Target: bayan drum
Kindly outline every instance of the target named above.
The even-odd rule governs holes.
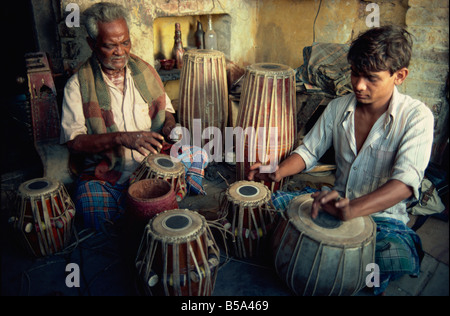
[[[162,154],[150,154],[141,163],[139,167],[134,171],[130,178],[130,183],[132,184],[143,179],[162,179],[168,181],[175,192],[177,201],[180,202],[185,197],[187,192],[185,174],[185,167],[181,161],[173,159],[170,155]]]
[[[166,180],[158,179],[142,179],[130,185],[127,191],[127,208],[131,215],[136,219],[147,222],[157,214],[166,210],[179,208],[176,200],[175,193],[170,184]]]
[[[246,136],[237,137],[236,148],[236,175],[238,180],[245,180],[251,165],[256,162],[270,165],[274,168],[292,151],[296,134],[296,99],[294,71],[289,67],[281,64],[259,63],[247,67],[242,88],[242,93],[240,99],[237,126],[242,128]],[[267,182],[266,184],[273,193],[282,186],[282,182]],[[248,133],[253,132],[253,137]]]
[[[223,53],[215,50],[194,49],[186,51],[183,57],[183,66],[180,77],[179,100],[178,121],[183,127],[187,128],[193,141],[192,144],[203,147],[205,144],[202,134],[205,129],[209,127],[217,127],[223,135],[227,124],[228,106],[228,91],[226,75],[226,61]],[[194,124],[194,119],[200,119],[202,124],[196,125]],[[197,134],[193,132],[197,130]],[[196,137],[195,141],[192,137]]]
[[[178,296],[209,296],[213,292],[218,270],[220,252],[208,225],[204,217],[196,212],[186,209],[176,209],[158,213],[146,226],[135,262],[139,277],[146,294],[155,295]]]
[[[54,254],[61,251],[68,246],[73,232],[73,219],[75,215],[75,206],[63,184],[59,181],[48,178],[37,178],[24,182],[19,186],[14,209],[15,213],[11,220],[15,229],[19,232],[19,236],[26,249],[34,255],[38,257]]]
[[[235,238],[232,248],[234,255],[241,258],[258,256],[263,248],[262,246],[266,243],[274,225],[275,219],[274,213],[276,212],[271,200],[271,191],[263,184],[258,182],[248,181],[239,181],[229,186],[220,204],[220,211],[221,217],[224,217],[223,224],[224,228],[231,231]]]
[[[332,295],[353,295],[365,286],[367,265],[375,262],[376,224],[370,216],[354,218],[348,221],[341,221],[321,210],[315,220],[310,216],[313,199],[308,193],[294,198],[289,205],[287,212],[288,219],[280,222],[274,233],[272,241],[275,268],[277,273],[296,295],[317,296]]]

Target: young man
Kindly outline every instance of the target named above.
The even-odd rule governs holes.
[[[430,110],[421,102],[398,92],[397,88],[407,77],[412,48],[411,34],[399,27],[388,26],[371,29],[358,37],[351,45],[348,55],[348,60],[351,66],[351,81],[354,93],[346,95],[330,102],[315,125],[305,137],[302,145],[295,149],[291,155],[281,163],[273,174],[263,174],[258,171],[260,164],[253,165],[248,176],[250,180],[268,178],[278,182],[283,178],[312,168],[332,144],[335,150],[336,174],[334,190],[314,192],[311,214],[315,219],[320,208],[344,221],[360,216],[371,215],[377,224],[377,241],[376,262],[380,267],[381,286],[375,289],[375,294],[381,294],[386,288],[389,281],[403,274],[418,275],[420,262],[421,246],[419,237],[405,225],[409,220],[406,209],[407,202],[411,199],[419,199],[419,188],[430,157],[433,135],[433,116]],[[291,198],[299,193],[292,193]]]
[[[84,12],[85,24],[89,36],[87,40],[93,54],[68,81],[65,88],[62,109],[62,124],[61,143],[66,143],[71,153],[81,154],[85,157],[74,197],[77,211],[82,213],[86,225],[99,230],[106,221],[113,221],[124,212],[124,193],[128,185],[130,175],[148,153],[157,153],[156,148],[161,148],[162,134],[169,137],[171,130],[175,127],[174,110],[155,69],[138,57],[131,54],[131,41],[127,21],[127,10],[119,5],[108,3],[96,3]]]

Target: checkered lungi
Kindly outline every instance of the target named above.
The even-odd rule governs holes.
[[[406,274],[412,277],[418,277],[420,272],[420,263],[424,254],[422,248],[420,237],[415,232],[402,222],[392,218],[372,216],[377,226],[376,242],[375,261],[379,268],[380,274],[380,283],[378,287],[374,287],[374,294],[378,295],[385,291],[390,281],[398,278]],[[307,187],[299,191],[290,192],[278,191],[272,195],[272,200],[276,208],[280,210],[286,210],[291,200],[297,196],[303,194],[309,194],[318,190]]]

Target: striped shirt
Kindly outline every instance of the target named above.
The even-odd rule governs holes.
[[[373,126],[358,154],[355,137],[355,109],[357,102],[353,93],[334,100],[330,102],[312,129],[305,137],[302,144],[292,152],[301,155],[306,164],[306,171],[312,168],[332,144],[335,150],[336,176],[334,187],[342,196],[352,199],[371,193],[388,181],[394,179],[401,181],[413,189],[415,199],[419,198],[419,187],[430,158],[433,136],[434,118],[429,108],[421,102],[399,92],[395,86],[388,109],[376,122]],[[406,210],[407,199],[389,208],[372,215],[398,219],[406,224],[409,220]]]

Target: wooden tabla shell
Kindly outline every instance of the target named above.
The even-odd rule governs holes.
[[[130,178],[130,185],[140,180],[147,179],[162,179],[169,182],[176,195],[176,198],[179,203],[186,195],[187,193],[185,174],[185,168],[182,162],[165,154],[151,154],[144,158],[144,159],[139,166],[133,173]]]
[[[229,230],[234,234],[235,240],[232,244],[232,250],[235,256],[241,258],[254,257],[259,255],[272,231],[275,221],[275,209],[271,201],[271,192],[264,184],[252,181],[239,181],[232,184],[228,187],[220,204],[220,215],[227,217],[223,224],[225,228]]]
[[[138,220],[148,221],[157,214],[167,210],[178,208],[178,204],[176,200],[175,193],[170,184],[166,180],[158,179],[142,179],[130,185],[127,191],[127,210]]]
[[[191,138],[196,136],[201,138],[201,146],[203,147],[206,141],[201,137],[204,130],[208,127],[217,127],[221,132],[223,137],[228,117],[228,88],[226,74],[226,63],[225,56],[222,52],[214,50],[199,49],[187,50],[183,56],[183,65],[180,78],[178,119],[181,125],[189,130]],[[194,128],[193,119],[201,119],[201,129],[198,135],[193,135]]]
[[[186,209],[174,209],[160,213],[150,220],[145,229],[135,262],[140,279],[147,294],[173,296],[208,296],[212,294],[217,276],[220,252],[205,218],[196,212]]]
[[[17,192],[13,218],[13,226],[25,248],[32,254],[38,257],[54,254],[63,250],[69,245],[73,232],[73,219],[75,215],[75,207],[64,185],[59,181],[48,178],[36,178],[22,183],[19,187]]]
[[[310,215],[313,199],[308,193],[294,198],[288,206],[287,215],[288,219],[279,223],[273,235],[272,246],[274,257],[274,263],[277,273],[296,295],[315,295],[319,296],[330,295],[354,295],[364,287],[367,275],[366,268],[367,264],[375,262],[376,224],[370,216],[354,218],[348,221],[340,221],[320,210],[318,218],[314,221]]]
[[[237,161],[236,166],[236,175],[238,180],[245,180],[252,164],[256,162],[274,163],[270,158],[276,157],[278,164],[293,150],[296,133],[296,105],[295,74],[292,68],[282,64],[266,63],[258,63],[248,66],[246,70],[239,105],[239,109],[237,125],[245,131],[248,127],[253,127],[255,134],[253,139],[247,136],[237,139],[236,148]],[[273,193],[282,186],[282,182],[267,182],[266,184]],[[272,141],[270,127],[273,127],[277,132],[277,144]],[[258,137],[261,128],[265,128],[265,141]],[[239,157],[238,150],[243,150],[243,157]]]

